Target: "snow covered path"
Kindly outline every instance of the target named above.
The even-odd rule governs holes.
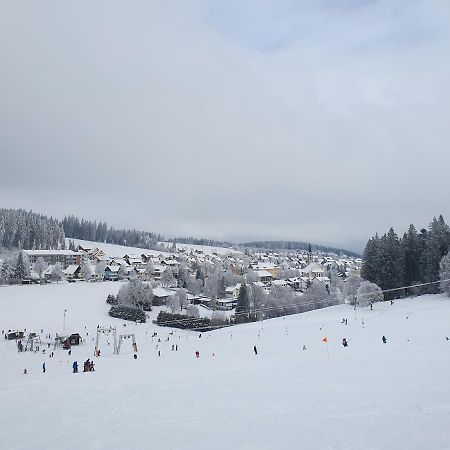
[[[63,326],[63,311],[67,308],[66,327],[87,335],[85,342],[68,356],[67,351],[57,350],[54,358],[29,352],[18,354],[14,342],[0,341],[0,448],[5,449],[181,449],[368,449],[450,449],[450,386],[448,379],[450,364],[450,342],[444,338],[450,335],[450,299],[440,296],[429,296],[375,305],[374,310],[357,310],[357,317],[349,306],[344,305],[294,316],[238,326],[203,334],[165,329],[150,324],[122,326],[124,322],[107,317],[106,295],[118,291],[120,283],[82,283],[74,285],[0,287],[0,329],[21,328],[52,333]],[[104,339],[101,357],[96,359],[96,372],[71,374],[72,361],[78,360],[79,365],[93,354],[93,337],[97,325],[115,324],[119,330],[135,331],[139,349],[137,361],[133,359],[130,343],[125,342],[121,354],[115,357]],[[345,336],[350,346],[344,349],[340,343]],[[44,375],[40,367],[45,360],[47,371]],[[388,344],[382,345],[381,336],[387,336]],[[151,336],[156,330],[162,342]],[[343,316],[348,319],[348,326],[341,324]],[[258,356],[253,353],[253,345],[258,346]],[[200,359],[193,357],[196,350],[200,351]],[[322,342],[324,335],[329,339],[328,345]],[[179,351],[170,350],[177,343]],[[21,375],[25,367],[29,374]],[[161,353],[158,358],[156,344]]]

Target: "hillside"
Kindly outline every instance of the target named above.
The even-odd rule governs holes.
[[[162,255],[168,257],[170,254],[172,243],[168,242],[160,242],[161,246],[166,247],[168,251],[151,250],[143,248],[119,245],[93,241],[89,241],[77,239],[66,239],[66,245],[69,246],[69,241],[73,241],[77,245],[81,245],[84,247],[93,248],[97,247],[104,251],[107,256],[115,257],[133,254],[135,255],[148,254],[156,256]],[[207,255],[211,255],[215,253],[219,255],[225,255],[231,253],[241,253],[231,248],[206,246],[200,245],[176,243],[177,249],[183,249],[188,253],[192,251],[200,251]]]
[[[442,296],[426,296],[375,305],[374,310],[360,309],[355,313],[351,307],[344,305],[294,316],[238,326],[202,334],[177,330],[161,329],[150,323],[135,325],[107,317],[106,294],[118,292],[121,282],[4,287],[0,289],[0,329],[25,328],[52,334],[63,326],[63,315],[66,308],[66,327],[81,333],[86,341],[79,347],[74,347],[71,356],[59,348],[52,359],[41,353],[17,353],[14,342],[0,341],[0,396],[2,400],[0,447],[15,450],[28,448],[49,450],[89,448],[104,449],[138,449],[150,447],[161,449],[243,449],[337,449],[426,449],[449,448],[450,390],[448,380],[450,343],[444,339],[449,333],[450,300]],[[71,374],[72,361],[82,362],[93,355],[95,330],[98,325],[117,325],[118,331],[135,331],[139,351],[137,360],[133,360],[130,342],[125,342],[120,356],[112,355],[112,346],[102,340],[102,356],[95,360],[96,372]],[[350,342],[347,349],[340,344],[343,336]],[[44,375],[40,367],[45,360],[47,371]],[[156,330],[162,343],[151,337]],[[387,336],[388,344],[382,345],[381,336]],[[343,317],[349,318],[347,327],[341,323]],[[258,346],[258,356],[253,353],[253,345]],[[156,344],[162,353],[158,358]],[[329,344],[321,342],[325,335]],[[178,351],[170,350],[177,343]],[[193,357],[198,349],[200,358]],[[25,367],[29,374],[21,375]]]

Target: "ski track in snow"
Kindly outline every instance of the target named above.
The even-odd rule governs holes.
[[[0,328],[54,333],[63,328],[63,312],[67,309],[66,328],[80,333],[86,340],[80,347],[73,347],[71,356],[57,348],[54,359],[43,353],[18,353],[14,342],[0,341],[0,449],[16,450],[33,449],[186,449],[324,449],[450,449],[450,385],[448,381],[450,342],[444,339],[450,334],[450,299],[443,296],[425,296],[374,305],[374,310],[360,309],[355,313],[349,305],[342,305],[299,315],[201,333],[160,328],[150,323],[137,325],[108,317],[106,295],[117,292],[121,284],[104,282],[33,286],[0,287]],[[139,351],[137,361],[132,356],[131,344],[124,340],[121,355],[114,355],[105,338],[101,340],[102,356],[95,359],[96,372],[72,374],[71,365],[76,359],[81,369],[84,360],[92,358],[97,324],[102,326],[115,325],[119,332],[135,332]],[[345,349],[340,345],[344,336],[350,346]],[[43,375],[41,367],[45,360],[48,371]],[[171,351],[172,344],[178,344],[179,352]],[[258,356],[253,355],[253,344],[258,346]],[[388,338],[387,345],[381,342],[382,334]],[[347,326],[341,323],[343,316],[349,320]],[[151,336],[156,330],[161,342]],[[200,351],[200,358],[193,357],[196,350]],[[163,354],[158,358],[156,344]],[[321,342],[325,335],[329,344]],[[25,367],[29,374],[21,375]]]

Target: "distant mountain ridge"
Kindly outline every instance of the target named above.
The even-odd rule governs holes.
[[[287,251],[308,250],[309,246],[311,246],[311,249],[316,251],[330,253],[334,253],[338,255],[346,254],[347,256],[360,257],[361,255],[353,251],[341,248],[334,247],[316,244],[311,244],[306,242],[298,241],[254,241],[240,244],[241,247],[248,248],[254,248],[264,250],[271,250],[273,251],[278,250]]]

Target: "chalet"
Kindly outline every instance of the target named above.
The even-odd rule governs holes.
[[[251,268],[256,271],[265,271],[269,272],[272,276],[272,277],[276,277],[278,274],[280,269],[278,266],[271,262],[260,261],[255,264],[251,264]]]
[[[67,280],[73,280],[78,279],[81,277],[82,273],[81,266],[79,265],[69,265],[65,270],[64,268],[63,273]]]
[[[217,304],[220,309],[231,310],[237,307],[237,300],[232,298],[225,298],[223,299],[217,299]]]
[[[274,280],[272,283],[272,285],[280,287],[284,287],[288,286],[288,284],[286,280]]]
[[[155,305],[160,305],[165,304],[168,297],[171,296],[175,295],[175,292],[171,290],[166,289],[162,287],[159,286],[153,289],[153,300]]]
[[[83,341],[82,340],[81,336],[77,333],[72,333],[67,339],[67,340],[70,345],[70,346],[77,345],[81,345],[79,344]]]
[[[112,281],[116,281],[119,279],[119,275],[120,267],[122,266],[117,265],[113,265],[111,264],[106,267],[104,271],[104,279],[107,280]]]
[[[264,270],[257,270],[256,273],[259,279],[262,283],[269,284],[272,282],[273,278],[273,276],[271,272]]]
[[[322,277],[317,277],[312,280],[313,283],[320,283],[324,284],[327,289],[329,289],[330,285],[330,280],[328,277],[324,276]]]

